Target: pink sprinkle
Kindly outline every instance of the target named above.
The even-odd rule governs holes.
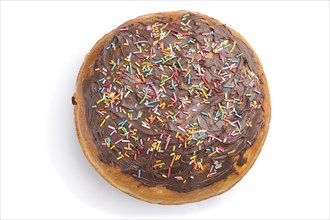
[[[138,41],[133,44],[147,43],[149,42],[147,41]]]
[[[261,92],[255,89],[254,92],[259,93],[257,94],[261,94]]]
[[[151,86],[153,89],[156,95],[158,96],[158,93],[154,85],[152,83]]]
[[[121,142],[122,140],[123,139],[120,139],[114,143],[117,144]]]
[[[249,85],[251,88],[254,84],[254,80],[252,80],[249,84]]]
[[[212,137],[213,140],[218,140],[219,142],[223,142],[220,138],[213,136],[209,136]]]
[[[170,140],[170,137],[172,136],[169,135],[166,140],[165,150],[166,150],[169,144]]]

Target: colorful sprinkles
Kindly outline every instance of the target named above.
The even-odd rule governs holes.
[[[263,110],[262,106],[264,95],[259,78],[246,63],[245,55],[240,48],[241,43],[228,36],[215,35],[216,31],[213,26],[208,26],[205,32],[195,35],[193,29],[196,17],[190,14],[184,14],[181,19],[166,22],[160,21],[148,24],[131,25],[121,28],[116,38],[104,48],[110,55],[107,63],[97,62],[94,71],[98,88],[99,99],[94,101],[89,107],[96,113],[99,129],[103,131],[102,144],[117,165],[123,160],[123,166],[131,165],[129,173],[135,178],[145,182],[154,180],[153,184],[162,183],[175,190],[179,190],[172,185],[179,184],[182,189],[187,185],[187,190],[193,190],[195,181],[206,179],[220,178],[229,170],[224,168],[232,165],[232,158],[253,144],[254,139],[249,139],[252,129],[257,129],[256,118],[257,113]]]

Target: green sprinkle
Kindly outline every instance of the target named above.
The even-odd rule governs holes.
[[[171,79],[170,77],[165,79],[160,82],[161,84]]]
[[[146,93],[140,102],[140,104],[142,104],[146,98],[147,94]]]
[[[241,53],[237,55],[236,58],[237,58],[243,55],[243,53]]]
[[[181,70],[183,69],[181,64],[178,59],[177,62]]]
[[[130,74],[133,75],[132,70],[132,65],[130,61],[129,66],[130,70]]]
[[[116,62],[111,69],[112,72],[115,68],[116,66]]]

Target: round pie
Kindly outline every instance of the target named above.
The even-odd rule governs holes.
[[[232,187],[244,176],[254,163],[260,153],[268,132],[270,120],[270,97],[266,78],[261,64],[256,54],[244,38],[231,28],[210,17],[196,12],[177,11],[157,13],[141,16],[126,22],[100,39],[85,57],[77,79],[76,90],[72,98],[77,134],[84,153],[99,174],[111,184],[126,193],[139,199],[153,203],[166,204],[179,204],[198,201],[223,193]]]

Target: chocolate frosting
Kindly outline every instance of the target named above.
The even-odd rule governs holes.
[[[162,185],[171,190],[185,192],[204,187],[225,179],[231,174],[237,173],[234,164],[242,166],[247,162],[244,153],[255,141],[264,123],[262,102],[265,96],[262,86],[258,65],[250,48],[224,25],[218,25],[210,21],[206,22],[200,15],[184,14],[180,20],[159,16],[147,22],[133,22],[117,30],[113,37],[101,50],[94,66],[92,76],[83,82],[83,90],[86,112],[87,123],[99,153],[99,159],[110,166],[118,166],[122,171],[146,186]]]

